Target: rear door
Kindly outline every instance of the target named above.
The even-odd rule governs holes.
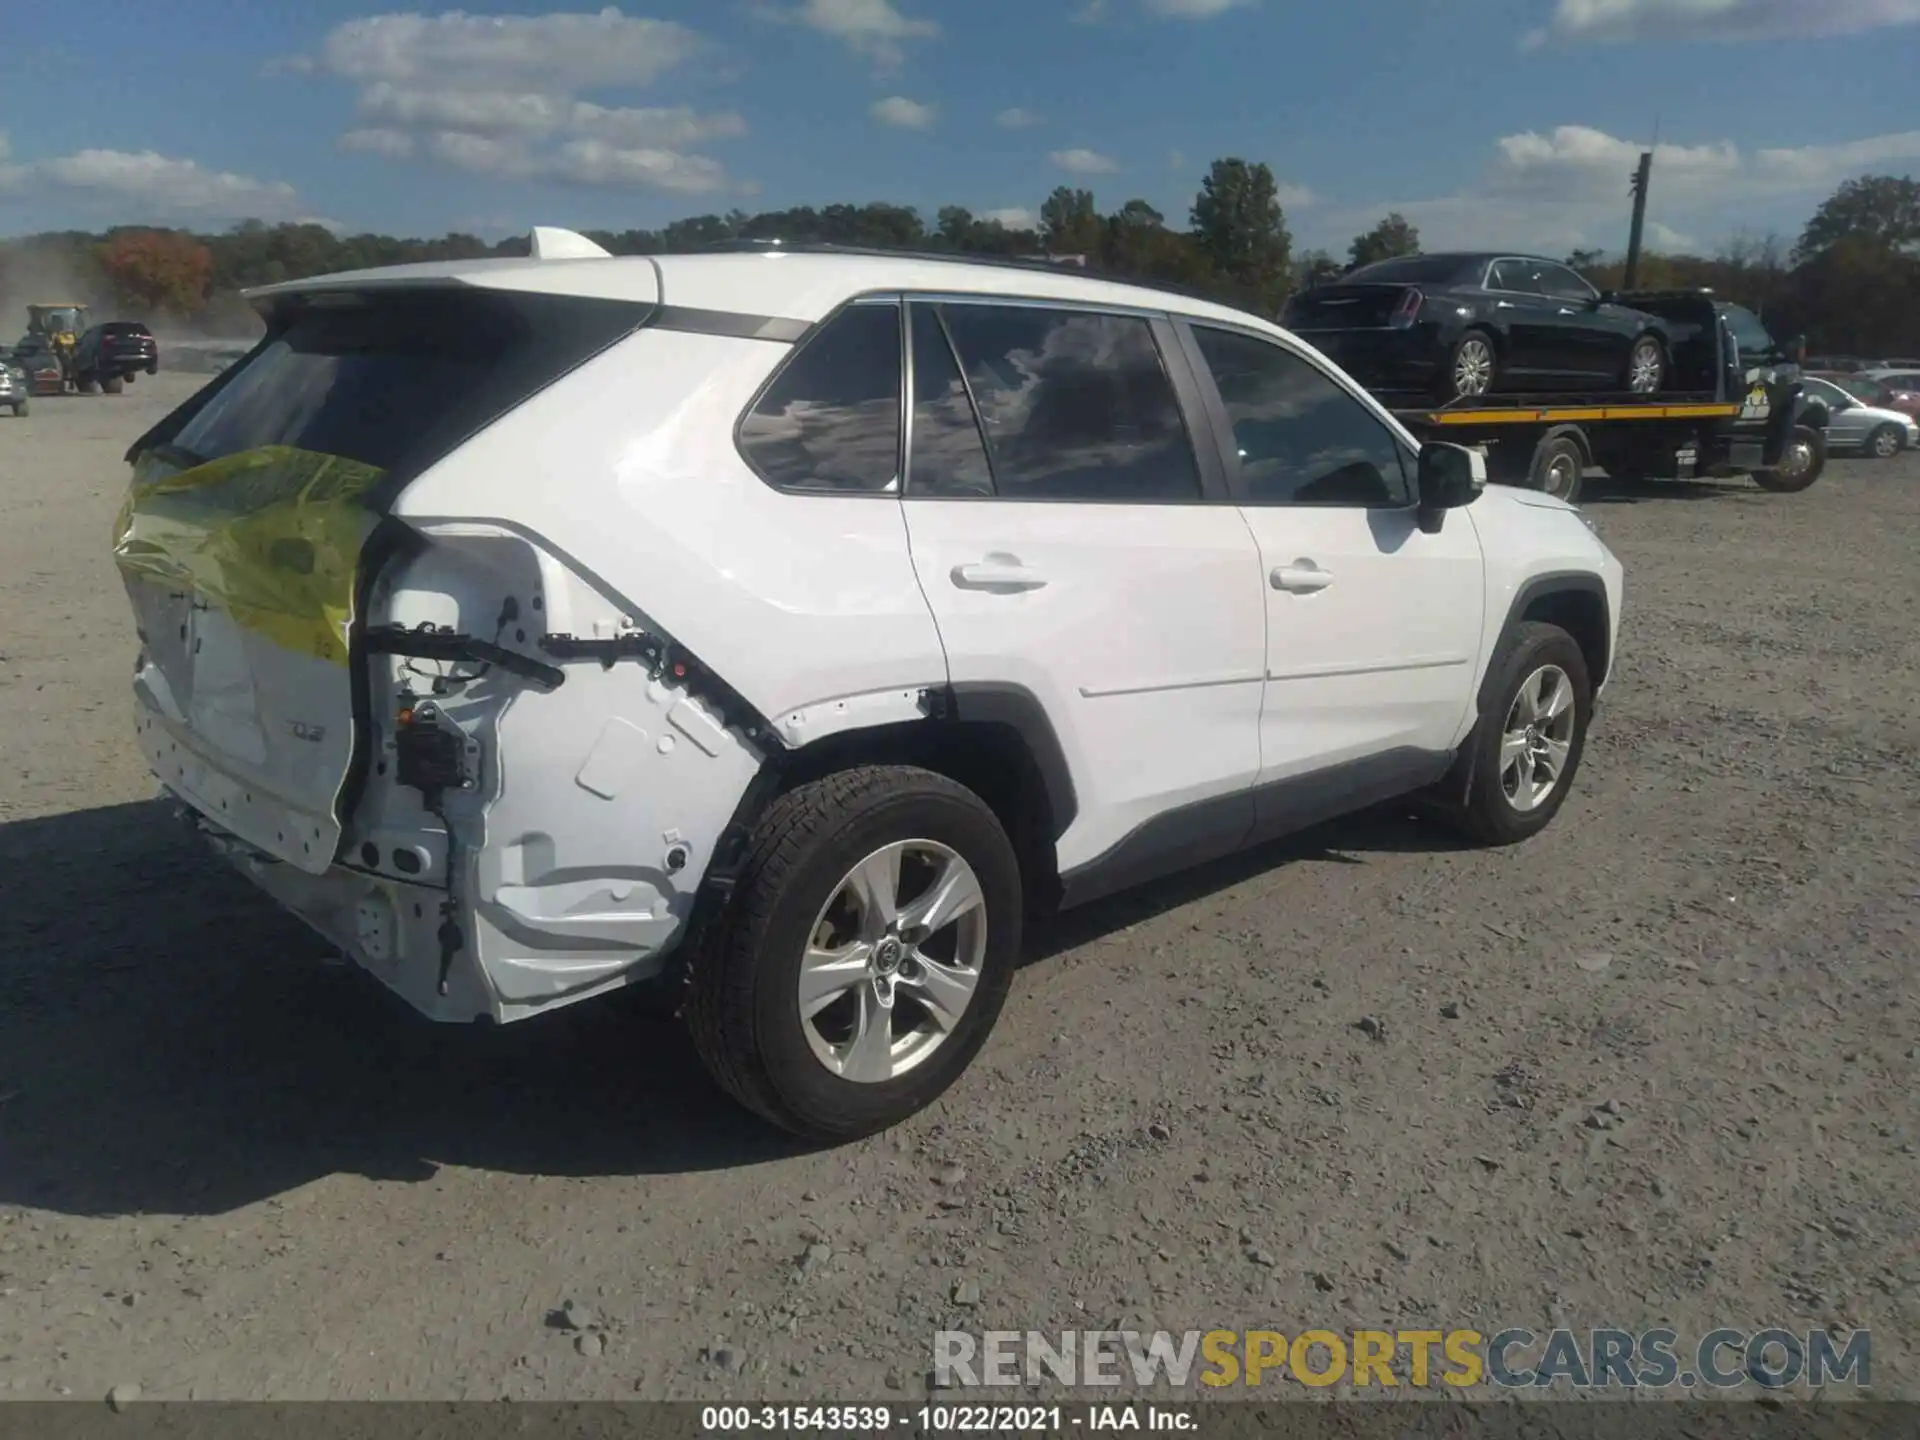
[[[324,306],[296,302],[274,322],[271,340],[137,441],[134,476],[116,528],[115,554],[143,643],[135,677],[139,739],[159,779],[222,827],[302,870],[321,874],[333,861],[343,828],[336,804],[356,754],[353,643],[364,550],[397,488],[532,391],[644,319],[645,307],[451,288],[363,297],[343,293]]]
[[[1413,451],[1349,384],[1270,337],[1193,322],[1188,332],[1217,425],[1230,440],[1230,479],[1260,549],[1268,619],[1257,814],[1261,833],[1278,833],[1418,787],[1443,771],[1471,709],[1485,603],[1482,552],[1468,512],[1450,511],[1436,534],[1421,530],[1414,505]]]
[[[1038,697],[1055,727],[1074,783],[1076,815],[1056,844],[1061,871],[1125,857],[1151,871],[1170,850],[1193,862],[1238,846],[1252,823],[1250,785],[1258,768],[1265,623],[1258,549],[1225,491],[1218,454],[1189,433],[1194,381],[1164,317],[952,296],[911,304],[911,414],[905,513],[915,569],[935,617],[956,688],[1011,685]]]

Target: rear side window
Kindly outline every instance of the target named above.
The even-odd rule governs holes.
[[[1197,464],[1176,395],[1148,320],[1144,318],[1039,307],[968,303],[939,307],[985,433],[996,494],[1003,498],[1057,501],[1197,502],[1202,494]]]
[[[801,345],[741,422],[738,437],[741,452],[763,480],[782,489],[866,493],[895,492],[899,470],[902,353],[898,304],[860,303],[841,311]]]
[[[921,304],[912,307],[913,399],[908,495],[929,498],[991,496],[995,490],[985,443],[973,405],[937,308]]]
[[[1489,289],[1515,293],[1540,294],[1542,290],[1537,265],[1520,259],[1505,259],[1495,262],[1491,268],[1487,285]]]
[[[1312,505],[1357,508],[1400,508],[1412,503],[1403,445],[1389,429],[1324,372],[1278,345],[1240,333],[1193,326],[1194,335],[1229,415],[1247,502],[1256,505]]]

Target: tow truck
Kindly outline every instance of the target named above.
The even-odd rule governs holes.
[[[1486,455],[1489,481],[1544,491],[1575,503],[1587,468],[1601,468],[1618,481],[1749,475],[1762,489],[1784,493],[1805,490],[1819,478],[1826,463],[1826,411],[1804,395],[1799,366],[1800,342],[1781,347],[1752,313],[1715,297],[1711,290],[1632,292],[1609,297],[1661,316],[1669,323],[1675,379],[1689,388],[1652,396],[1581,394],[1480,395],[1436,406],[1389,393],[1379,396],[1417,437],[1469,445]]]

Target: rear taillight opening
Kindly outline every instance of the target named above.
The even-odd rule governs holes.
[[[1408,288],[1402,295],[1391,316],[1390,323],[1394,329],[1409,329],[1416,321],[1424,300],[1423,292],[1415,288]]]

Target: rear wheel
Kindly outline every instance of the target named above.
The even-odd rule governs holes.
[[[1536,449],[1529,477],[1529,486],[1571,504],[1578,502],[1587,457],[1578,440],[1566,434],[1548,436]]]
[[[1443,401],[1482,396],[1492,391],[1498,372],[1498,357],[1491,336],[1480,330],[1469,330],[1456,341],[1449,355],[1446,369],[1441,384]]]
[[[107,394],[117,394],[123,391],[123,379],[116,375],[105,378],[101,383],[101,387]]]
[[[685,1014],[696,1047],[716,1080],[740,1103],[788,1131],[818,1140],[842,1140],[888,1127],[924,1108],[956,1080],[985,1041],[1007,994],[1019,951],[1022,903],[1020,875],[1012,846],[994,813],[973,792],[935,773],[908,767],[867,767],[839,773],[797,788],[776,800],[757,826],[727,909],[692,965]]]
[[[29,402],[25,400],[21,400],[12,405],[12,413],[17,418],[24,417],[29,414]]]
[[[78,393],[85,394],[97,393],[100,386],[91,372],[83,372],[75,377],[75,388]]]
[[[1643,335],[1635,342],[1630,352],[1626,378],[1627,388],[1630,393],[1650,396],[1660,393],[1666,382],[1668,365],[1665,347],[1655,335]]]
[[[1870,435],[1864,449],[1867,454],[1878,459],[1892,459],[1900,453],[1904,444],[1904,436],[1901,428],[1890,423],[1879,427]]]
[[[1796,425],[1789,438],[1778,465],[1770,470],[1752,471],[1752,480],[1763,489],[1777,493],[1795,493],[1807,489],[1821,477],[1827,458],[1827,438],[1823,431],[1804,425]]]

